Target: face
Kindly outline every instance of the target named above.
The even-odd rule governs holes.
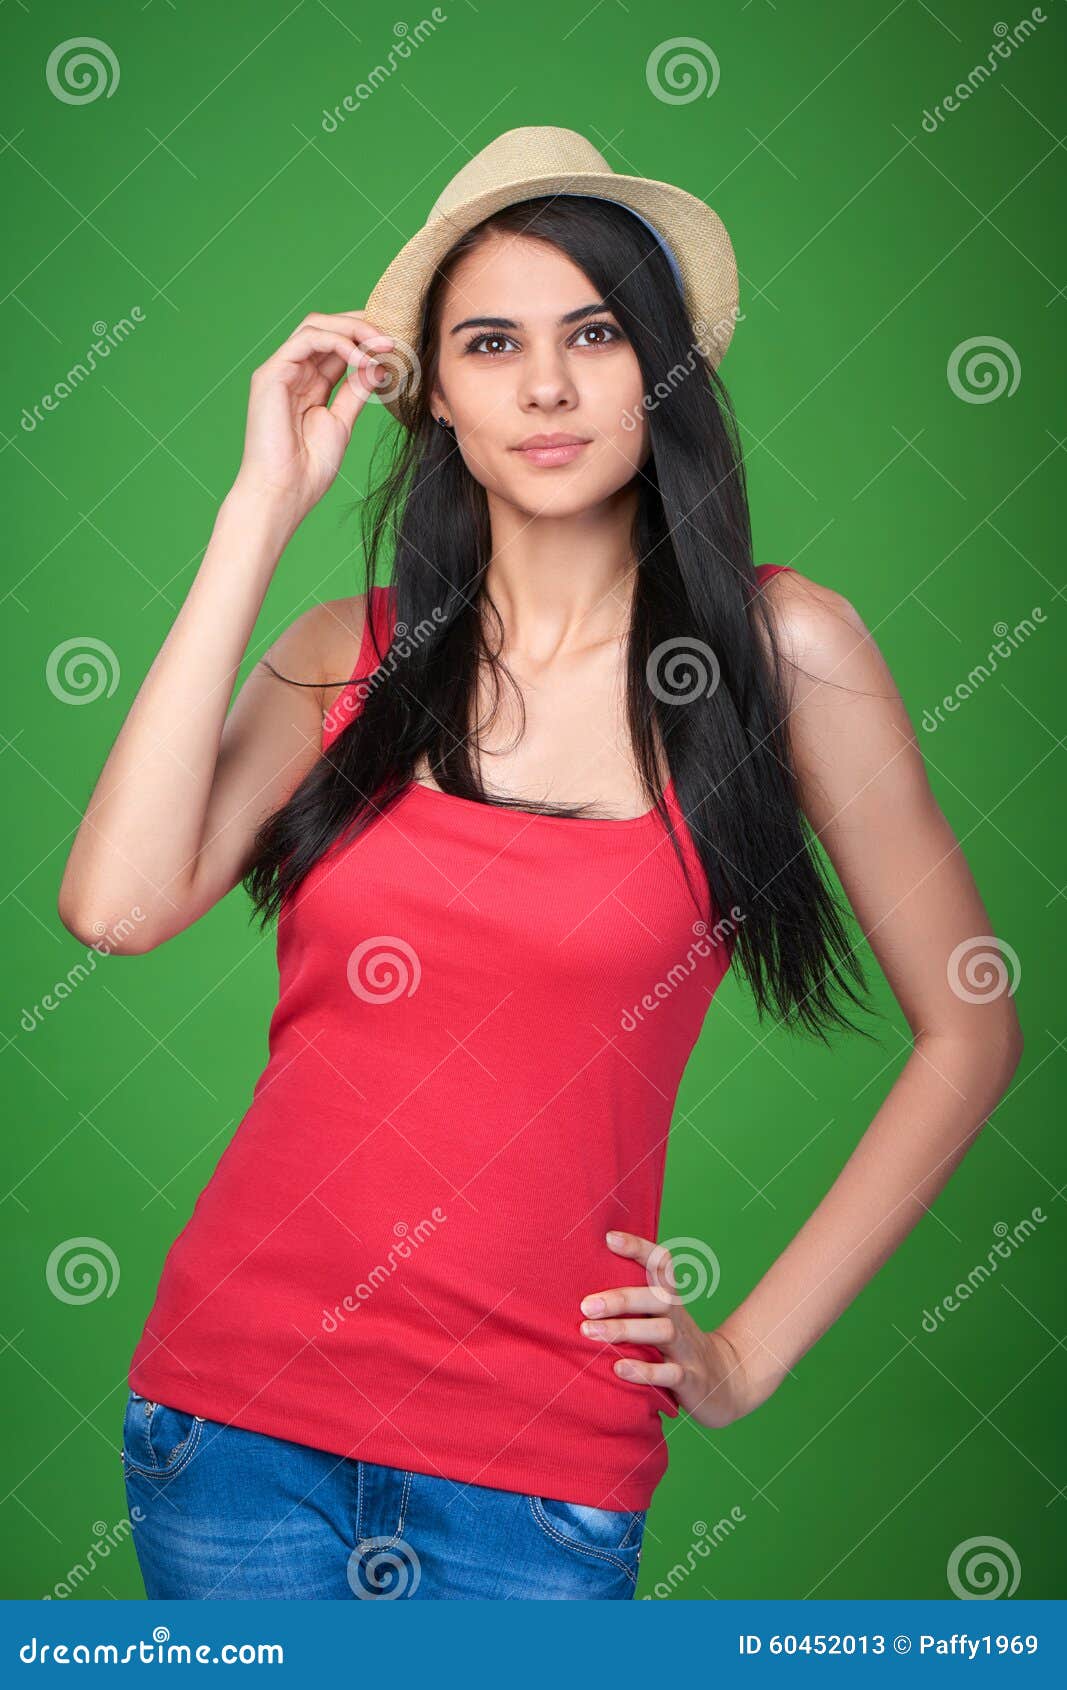
[[[649,453],[641,374],[634,351],[612,311],[597,309],[597,292],[582,271],[556,248],[525,237],[493,234],[457,264],[442,297],[438,378],[432,394],[434,416],[447,416],[470,474],[492,494],[531,514],[561,516],[587,510],[629,484]],[[564,435],[581,444],[523,449],[530,437]]]

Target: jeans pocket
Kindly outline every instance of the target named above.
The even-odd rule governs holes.
[[[635,1579],[648,1510],[614,1510],[567,1502],[531,1494],[527,1499],[534,1519],[543,1534],[556,1544],[595,1558],[607,1559],[622,1567]]]
[[[199,1443],[204,1424],[204,1417],[145,1398],[131,1389],[128,1394],[123,1423],[122,1457],[124,1470],[159,1479],[173,1476],[191,1460]]]

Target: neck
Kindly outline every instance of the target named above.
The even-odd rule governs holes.
[[[564,516],[536,515],[490,498],[492,553],[486,579],[486,588],[503,621],[508,649],[542,660],[622,638],[628,628],[636,570],[631,541],[635,495],[626,489],[599,507]]]

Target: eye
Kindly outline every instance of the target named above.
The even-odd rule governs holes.
[[[466,343],[465,351],[472,354],[484,342],[504,342],[511,338],[498,331],[493,332],[484,332],[475,336]],[[500,352],[485,353],[489,357],[499,356]]]
[[[578,331],[580,335],[595,332],[599,334],[606,334],[612,338],[598,344],[612,344],[612,340],[619,340],[623,339],[622,331],[613,324],[605,321],[595,321],[585,325]]]
[[[610,322],[600,320],[584,324],[572,338],[572,344],[578,344],[580,337],[592,333],[610,338],[593,341],[591,349],[599,345],[610,345],[625,338],[621,329]],[[498,330],[477,334],[465,343],[465,352],[490,358],[503,355],[501,350],[478,352],[483,343],[496,343],[498,348],[506,342],[512,346],[516,344],[511,337]]]

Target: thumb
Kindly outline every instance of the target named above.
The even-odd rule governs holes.
[[[364,358],[355,366],[349,368],[340,383],[329,407],[329,414],[341,424],[349,435],[356,420],[372,392],[387,390],[389,383],[388,372],[376,385],[369,380],[368,371],[375,366],[369,359]]]

